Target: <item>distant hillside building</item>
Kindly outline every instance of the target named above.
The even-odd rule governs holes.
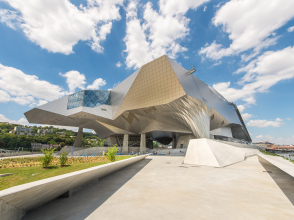
[[[15,131],[17,135],[32,135],[32,128],[21,127],[19,126],[15,126],[14,128],[14,132]]]
[[[65,134],[65,132],[56,132],[57,135],[64,136]]]
[[[51,129],[38,129],[37,132],[38,134],[43,135],[50,134],[54,131]]]
[[[267,141],[264,141],[260,142],[256,142],[252,143],[253,145],[266,148],[267,149],[268,148],[272,148],[270,147],[274,146],[274,144]]]
[[[31,146],[32,150],[36,150],[45,148],[49,148],[50,147],[49,144],[34,143],[31,143]]]
[[[32,150],[36,150],[46,148],[52,149],[55,148],[60,147],[60,145],[47,144],[35,143],[31,143],[31,146]]]

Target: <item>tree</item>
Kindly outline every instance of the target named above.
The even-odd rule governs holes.
[[[38,130],[37,126],[33,126],[32,134],[33,133],[37,133],[37,129]]]
[[[59,160],[60,166],[65,166],[68,159],[67,153],[64,152],[60,155]]]
[[[51,150],[50,150],[46,148],[40,150],[43,152],[44,156],[39,157],[41,164],[42,162],[42,167],[47,168],[50,164],[54,157],[53,153],[55,149]]]
[[[100,147],[104,147],[104,142],[108,141],[105,139],[100,139],[98,136],[98,142]]]
[[[6,145],[4,141],[0,140],[0,148],[5,148]]]
[[[113,162],[114,162],[116,158],[116,154],[118,150],[117,145],[116,143],[112,148],[108,148],[108,153],[105,154],[108,160],[112,161]]]
[[[158,148],[158,143],[155,141],[153,141],[153,148]]]
[[[46,143],[48,144],[55,144],[53,145],[57,144],[54,140],[51,140]]]

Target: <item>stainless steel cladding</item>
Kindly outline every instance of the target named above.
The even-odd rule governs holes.
[[[191,135],[195,138],[210,138],[212,134],[223,135],[234,138],[251,142],[250,136],[239,112],[235,104],[229,102],[215,90],[189,72],[167,56],[163,56],[144,65],[112,90],[111,91],[93,90],[80,91],[74,94],[59,99],[33,109],[25,113],[25,115],[30,123],[71,126],[92,129],[101,137],[126,134],[136,135],[143,134],[150,138],[171,137],[182,135]]]

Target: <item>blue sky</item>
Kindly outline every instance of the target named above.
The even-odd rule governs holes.
[[[197,68],[196,76],[220,92],[225,98],[236,103],[242,113],[248,129],[254,141],[266,140],[281,144],[294,144],[294,104],[293,100],[294,92],[294,0],[252,0],[240,1],[178,0],[142,1],[104,0],[1,0],[0,6],[0,120],[28,124],[23,113],[37,106],[82,89],[110,89],[127,77],[142,65],[162,55],[166,54],[186,68],[193,65]]]

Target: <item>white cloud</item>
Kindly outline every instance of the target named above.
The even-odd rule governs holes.
[[[207,7],[208,6],[204,6],[203,11],[204,13],[206,11]]]
[[[211,66],[216,66],[221,64],[222,62],[223,61],[219,61],[215,63]]]
[[[287,118],[288,121],[291,121],[293,119],[291,118]]]
[[[10,101],[10,95],[6,92],[2,90],[0,90],[0,102],[6,102]]]
[[[258,139],[265,137],[263,135],[259,135],[255,137],[258,138],[260,138]]]
[[[86,79],[84,74],[82,74],[77,71],[69,71],[64,74],[60,73],[58,74],[66,78],[67,85],[68,83],[69,91],[70,93],[74,93],[76,88],[84,89],[84,85],[86,84],[85,78]]]
[[[69,87],[69,91],[64,90],[63,88],[57,85],[52,84],[49,82],[44,80],[40,80],[37,76],[33,75],[29,75],[22,72],[22,71],[12,67],[8,67],[0,64],[0,102],[4,102],[13,101],[21,105],[29,105],[32,107],[36,105],[38,106],[47,103],[48,101],[52,101],[70,93],[74,93],[76,88],[84,89],[86,83],[86,79],[84,74],[82,74],[77,71],[70,71],[64,74],[59,73],[59,75],[65,77],[67,83]],[[97,78],[92,84],[87,86],[88,89],[98,89],[106,84],[106,81],[101,78]]]
[[[122,65],[119,60],[116,64],[117,67],[121,67]]]
[[[92,84],[87,86],[87,89],[95,90],[99,90],[100,88],[101,87],[105,85],[106,85],[106,81],[101,78],[99,78],[95,80]]]
[[[0,22],[2,22],[6,24],[9,27],[15,30],[19,27],[22,20],[20,16],[16,11],[12,11],[5,9],[0,9]]]
[[[253,115],[248,113],[244,113],[243,115],[242,113],[242,117],[244,121],[248,121],[252,116],[253,118]]]
[[[85,75],[77,71],[69,71],[64,74],[60,73],[59,74],[59,75],[65,77],[69,88],[69,93],[74,93],[76,88],[85,89],[86,79]],[[101,89],[99,88],[105,85],[106,85],[106,81],[101,78],[97,78],[92,84],[87,86],[87,89],[96,90]]]
[[[16,121],[17,120],[11,120],[7,118],[2,114],[0,114],[0,122],[7,122],[17,124],[27,125],[28,123],[28,121],[24,118],[20,118],[20,119]]]
[[[241,113],[245,110],[245,106],[243,105],[238,105],[237,107],[240,113]]]
[[[256,127],[267,127],[271,126],[275,127],[279,127],[283,124],[283,120],[279,118],[278,117],[275,121],[259,120],[250,120],[247,124],[247,126]]]
[[[100,42],[106,39],[106,35],[109,34],[112,26],[112,21],[120,19],[119,9],[123,2],[123,0],[87,0],[88,5],[86,6],[80,5],[79,9],[68,0],[46,0],[42,1],[28,0],[24,1],[18,0],[4,0],[17,11],[8,11],[8,10],[0,12],[1,21],[5,23],[10,27],[14,29],[18,26],[30,40],[38,45],[42,48],[46,49],[51,52],[56,52],[66,54],[73,53],[73,46],[77,44],[79,40],[88,42],[92,49],[97,52],[103,52]]]
[[[294,26],[290,27],[286,30],[289,32],[293,32],[294,30]]]
[[[187,48],[181,46],[179,42],[188,35],[190,30],[188,26],[190,20],[183,15],[190,9],[195,9],[202,4],[209,0],[185,0],[181,1],[173,0],[159,0],[159,10],[157,11],[153,9],[153,4],[149,2],[144,6],[143,21],[140,20],[137,15],[138,1],[132,0],[126,8],[127,16],[126,35],[124,39],[126,46],[125,52],[127,53],[126,64],[128,68],[137,68],[148,62],[165,54],[166,54],[172,58],[176,58],[176,55],[181,52],[187,51]]]
[[[28,104],[32,102],[36,99],[51,101],[56,99],[66,94],[66,93],[60,86],[52,84],[44,80],[40,80],[37,76],[33,75],[28,75],[19,70],[12,67],[8,67],[0,64],[0,91],[1,95],[0,102],[14,101],[22,105]]]
[[[240,99],[250,104],[254,104],[256,102],[255,97],[255,93],[262,93],[267,92],[270,87],[283,80],[290,79],[294,77],[294,47],[288,47],[278,51],[268,51],[254,60],[249,63],[248,65],[243,67],[236,71],[236,75],[242,72],[247,72],[238,83],[239,85],[244,86],[240,89],[230,88],[230,82],[225,82],[217,83],[212,86],[227,99],[230,101],[235,101]]]
[[[274,32],[276,30],[281,27],[294,17],[294,0],[249,0],[243,1],[231,0],[225,4],[217,11],[215,16],[212,21],[215,26],[222,26],[223,31],[229,34],[229,38],[232,42],[228,48],[223,48],[223,46],[214,42],[202,48],[199,53],[205,55],[205,57],[213,59],[219,59],[225,56],[233,55],[254,48],[252,54],[244,57],[245,61],[250,59],[258,54],[261,50],[263,48],[267,47],[276,43],[277,37],[273,38],[269,38]]]

